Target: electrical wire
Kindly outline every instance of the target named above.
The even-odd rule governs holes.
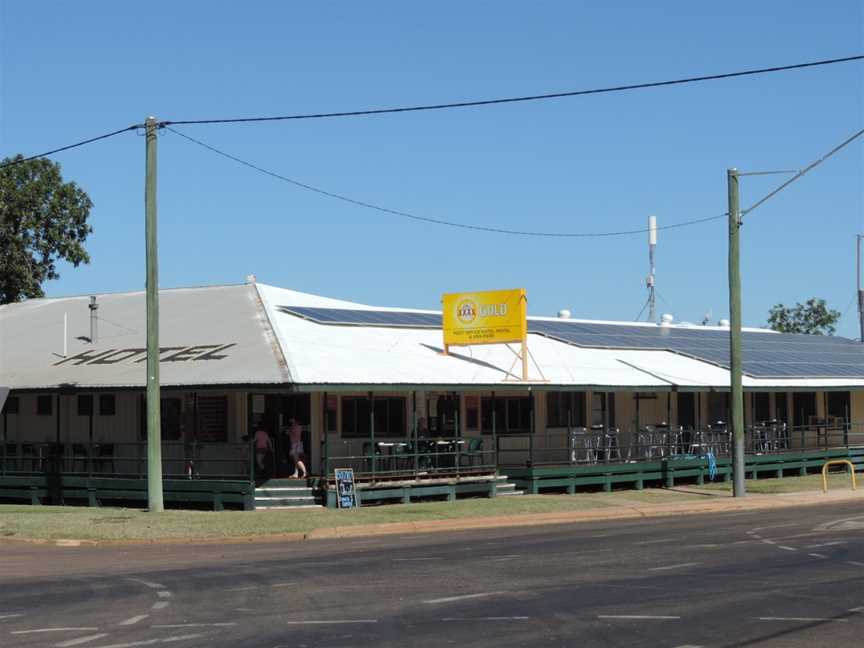
[[[269,170],[225,152],[166,125],[165,129],[203,148],[261,173],[306,190],[354,205],[392,215],[432,224],[464,229],[502,234],[521,236],[555,238],[599,238],[640,234],[648,232],[648,228],[629,230],[602,232],[586,232],[580,233],[515,230],[503,228],[468,224],[422,216],[374,204],[322,189],[290,178]],[[685,221],[663,226],[657,226],[656,230],[665,230],[683,227],[725,218],[728,214],[724,214]]]
[[[159,122],[159,126],[202,124],[216,124],[262,122],[363,116],[474,107],[544,100],[628,91],[693,83],[772,73],[856,61],[864,59],[864,54],[846,57],[788,65],[669,80],[544,94],[470,101],[374,109],[365,109],[349,111],[257,117],[181,120],[172,120]]]
[[[13,159],[1,165],[0,169],[19,164],[35,159],[48,156],[57,153],[72,149],[112,137],[141,127],[141,125],[134,125],[114,131],[65,146],[42,153],[24,158]]]
[[[781,184],[755,203],[750,207],[740,212],[741,217],[753,211],[791,184],[802,177],[820,164],[828,159],[858,138],[864,134],[864,129],[861,129],[825,154],[804,168],[791,178]]]

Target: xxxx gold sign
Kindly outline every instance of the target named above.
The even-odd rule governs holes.
[[[523,342],[527,334],[526,311],[527,298],[525,289],[505,290],[446,294],[442,296],[443,312],[444,346],[451,346],[519,342]]]

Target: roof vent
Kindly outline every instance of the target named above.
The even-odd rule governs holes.
[[[246,282],[250,284],[252,284],[256,283],[257,279],[255,274],[250,274],[246,276]]]
[[[717,325],[723,328],[729,328],[730,326],[730,321],[727,319],[720,319]]]
[[[674,315],[667,313],[661,316],[661,321],[660,326],[671,326],[674,320]]]
[[[571,311],[567,309],[562,309],[558,311],[557,315],[559,319],[570,319],[571,315]]]

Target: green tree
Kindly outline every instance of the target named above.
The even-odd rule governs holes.
[[[63,182],[59,164],[46,159],[37,159],[10,164],[24,158],[20,155],[0,161],[0,303],[8,303],[43,296],[42,284],[48,280],[59,278],[56,262],[63,260],[76,267],[90,260],[83,243],[93,230],[87,221],[92,204],[87,194],[73,182]]]
[[[836,325],[841,316],[841,312],[827,308],[826,300],[811,298],[804,304],[798,303],[793,307],[787,307],[782,304],[778,304],[772,307],[769,312],[768,323],[771,329],[786,333],[801,333],[817,335],[833,335],[836,330]]]

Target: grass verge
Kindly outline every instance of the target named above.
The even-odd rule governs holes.
[[[227,511],[218,513],[199,511],[167,511],[154,515],[138,509],[0,505],[0,538],[23,540],[43,540],[74,539],[104,541],[230,538],[308,532],[315,529],[345,526],[483,517],[586,510],[642,504],[681,502],[704,499],[703,495],[657,490],[569,495],[549,495],[460,500],[454,503],[437,502],[367,507],[352,511],[341,511],[328,509],[309,509],[253,512]]]
[[[756,480],[748,479],[746,483],[747,492],[755,494],[774,494],[821,491],[822,487],[822,480],[821,473],[802,477],[787,477],[780,479],[760,479]],[[847,491],[851,489],[851,476],[845,473],[829,473],[828,478],[828,491],[843,490]],[[702,490],[721,492],[732,492],[732,481],[709,484],[698,488]]]

